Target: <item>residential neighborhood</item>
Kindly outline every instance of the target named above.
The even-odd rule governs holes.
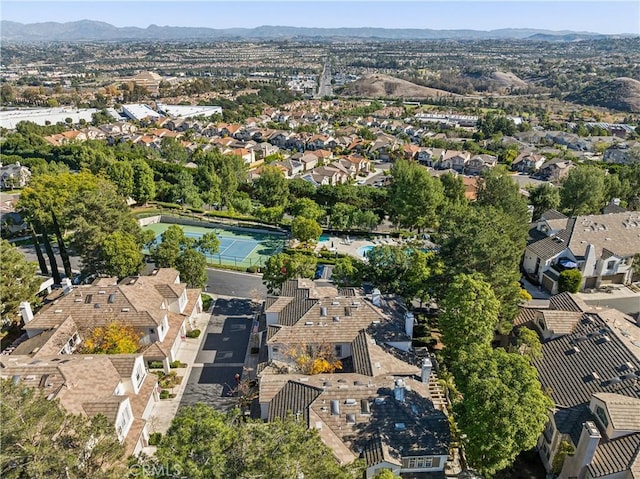
[[[353,19],[345,4],[254,5],[200,2],[180,14],[199,14],[198,23],[180,26],[180,15],[166,16],[173,3],[160,3],[144,13],[134,4],[109,6],[129,27],[98,21],[21,23],[12,3],[2,24],[0,79],[0,372],[2,419],[1,477],[129,478],[138,477],[337,479],[567,479],[640,478],[640,98],[638,36],[621,30],[614,34],[591,34],[592,26],[554,30],[482,25],[461,29],[338,27],[336,18]],[[257,18],[282,24],[300,9],[300,27],[253,25]],[[406,16],[430,20],[421,1]],[[390,7],[386,1],[366,5],[372,16]],[[153,14],[172,27],[150,25]],[[325,25],[302,26],[331,14]],[[70,12],[56,4],[61,18]]]

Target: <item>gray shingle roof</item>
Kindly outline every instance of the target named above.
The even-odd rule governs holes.
[[[568,219],[566,218],[568,217],[554,209],[549,209],[544,212],[541,216],[541,217],[547,220],[564,219]]]
[[[567,248],[568,248],[571,232],[575,223],[575,219],[570,219],[567,224],[567,228],[561,231],[560,233],[553,237],[546,237],[531,244],[526,248],[542,259],[545,260],[555,257]]]
[[[288,414],[296,415],[300,414],[304,421],[304,424],[309,425],[309,405],[322,393],[322,389],[315,387],[306,385],[293,381],[289,381],[276,395],[270,403],[268,420],[272,421],[278,418],[285,419]]]
[[[373,376],[373,371],[367,345],[367,337],[364,331],[361,331],[352,343],[353,359],[353,368],[355,373],[362,374],[368,376]]]
[[[559,432],[570,436],[574,444],[578,444],[584,422],[589,421],[596,422],[589,408],[587,403],[569,408],[561,408],[555,413],[554,418],[557,428]]]
[[[640,397],[640,384],[636,375],[630,378],[630,373],[620,372],[620,366],[630,361],[636,371],[640,370],[640,363],[626,346],[609,328],[606,322],[595,314],[585,313],[572,333],[542,343],[543,357],[535,362],[543,388],[549,389],[553,400],[560,407],[571,407],[588,402],[594,392],[613,392],[633,397]]]
[[[598,447],[591,464],[588,466],[589,476],[594,478],[606,476],[617,473],[630,470],[633,462],[637,459],[640,452],[640,433],[637,433],[602,443]]]

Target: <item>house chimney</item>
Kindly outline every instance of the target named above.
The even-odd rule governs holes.
[[[380,290],[376,288],[372,292],[372,303],[376,306],[381,306],[381,294]]]
[[[422,362],[421,369],[421,381],[426,384],[430,381],[429,380],[432,368],[432,363],[430,359],[431,358],[424,358]]]
[[[327,307],[323,306],[320,308],[321,310],[320,314],[322,318],[327,316]]]
[[[73,288],[72,283],[70,278],[63,278],[61,282],[61,286],[62,284],[64,294],[68,294]]]
[[[601,438],[601,434],[593,421],[588,421],[583,424],[581,434],[576,449],[575,454],[566,458],[560,477],[576,477],[579,479],[584,479],[588,468],[592,461]]]
[[[28,301],[24,301],[20,303],[19,307],[21,316],[25,325],[26,325],[31,321],[33,320],[34,316],[29,302]]]
[[[405,385],[403,379],[399,378],[395,380],[394,395],[395,400],[399,402],[404,403],[405,401]]]
[[[411,338],[413,337],[413,333],[414,323],[415,321],[413,313],[409,312],[405,312],[405,331],[407,335]]]

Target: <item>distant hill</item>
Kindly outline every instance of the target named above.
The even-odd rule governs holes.
[[[151,25],[147,28],[131,27],[116,27],[107,23],[88,20],[63,23],[48,22],[44,23],[23,24],[2,19],[0,26],[1,31],[0,38],[3,42],[81,41],[170,40],[263,39],[295,38],[299,37],[318,38],[373,38],[397,40],[432,40],[443,39],[466,40],[497,39],[524,39],[554,41],[572,41],[576,39],[600,38],[604,36],[596,33],[586,32],[554,31],[534,29],[501,29],[489,31],[469,30],[397,29],[373,28],[312,28],[281,26],[264,26],[253,28],[238,28],[222,29],[163,26]]]
[[[594,82],[587,86],[577,93],[573,93],[565,98],[568,101],[581,104],[599,106],[605,107],[622,111],[640,113],[640,81],[631,78],[621,77],[610,80],[602,80]]]
[[[418,99],[433,98],[445,96],[457,96],[449,92],[423,86],[404,80],[382,74],[373,74],[361,78],[347,85],[341,90],[340,95],[349,96],[371,98],[382,98],[386,97],[393,98]]]

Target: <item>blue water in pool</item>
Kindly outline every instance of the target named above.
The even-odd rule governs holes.
[[[375,247],[371,245],[367,245],[369,246],[365,246],[358,248],[358,253],[361,257],[366,258],[369,252],[370,251]]]

